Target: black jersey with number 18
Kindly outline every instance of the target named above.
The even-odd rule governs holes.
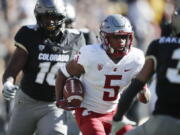
[[[68,62],[79,49],[81,46],[85,45],[85,41],[84,38],[81,33],[74,33],[67,31],[65,31],[63,35],[60,39],[55,42],[53,42],[48,38],[44,35],[42,33],[41,29],[40,29],[35,25],[31,26],[23,26],[17,33],[15,37],[15,45],[25,50],[28,54],[28,59],[26,64],[23,70],[23,75],[24,73],[21,83],[21,88],[26,94],[35,99],[45,101],[55,101],[55,82],[56,74],[60,67],[62,65]]]

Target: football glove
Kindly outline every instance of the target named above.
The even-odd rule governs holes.
[[[67,100],[65,99],[61,99],[56,102],[56,106],[59,108],[61,108],[65,110],[70,111],[74,110],[78,107],[73,107],[69,105]]]
[[[13,99],[14,99],[14,98],[16,94],[16,91],[20,88],[18,86],[13,84],[12,82],[8,81],[6,81],[3,85],[2,94],[4,98],[4,99],[9,101]]]
[[[145,87],[138,93],[136,97],[137,97],[138,101],[140,101],[142,103],[146,104],[150,101],[151,95],[151,93],[147,86]]]
[[[109,135],[116,135],[116,133],[124,127],[124,126],[129,125],[135,126],[136,124],[136,122],[132,121],[125,117],[122,117],[124,118],[120,121],[112,121],[112,125],[111,134]]]

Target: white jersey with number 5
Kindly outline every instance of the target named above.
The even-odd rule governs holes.
[[[143,65],[145,60],[144,55],[144,53],[140,50],[136,48],[132,47],[129,53],[122,58],[118,63],[114,63],[106,53],[103,48],[99,45],[88,45],[90,46],[85,46],[80,49],[79,53],[75,58],[79,64],[80,64],[84,67],[85,71],[85,73],[81,76],[81,80],[82,82],[85,87],[85,94],[84,99],[81,105],[83,107],[87,108],[87,110],[92,111],[99,113],[103,113],[110,112],[116,108],[118,101],[120,97],[120,93],[129,83],[134,76],[139,72]]]

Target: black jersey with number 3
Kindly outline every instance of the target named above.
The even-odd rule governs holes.
[[[157,74],[157,78],[156,93],[158,98],[156,103],[155,108],[154,114],[165,114],[173,116],[178,117],[180,118],[180,38],[176,37],[163,37],[151,43],[148,49],[146,56],[148,59],[148,57],[153,59],[155,64],[155,70]]]
[[[23,75],[24,73],[21,83],[21,88],[26,94],[35,99],[45,101],[54,101],[55,99],[55,82],[56,74],[60,67],[61,66],[69,61],[72,57],[79,49],[81,46],[85,45],[85,41],[84,38],[81,33],[74,33],[66,31],[64,33],[63,37],[59,40],[55,42],[53,42],[44,35],[42,33],[40,29],[35,25],[31,26],[23,26],[17,33],[15,37],[15,45],[25,50],[28,54],[28,59],[26,64],[23,70]]]

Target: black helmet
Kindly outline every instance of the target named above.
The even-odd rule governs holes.
[[[63,0],[37,0],[37,2],[34,10],[35,18],[36,16],[37,23],[41,29],[42,28],[45,32],[45,34],[51,38],[53,38],[57,36],[62,30],[64,22],[66,16],[66,12],[65,7]]]
[[[175,36],[179,35],[180,37],[180,7],[178,8],[176,8],[173,14],[172,19],[172,24],[171,22],[172,28],[172,35]]]

